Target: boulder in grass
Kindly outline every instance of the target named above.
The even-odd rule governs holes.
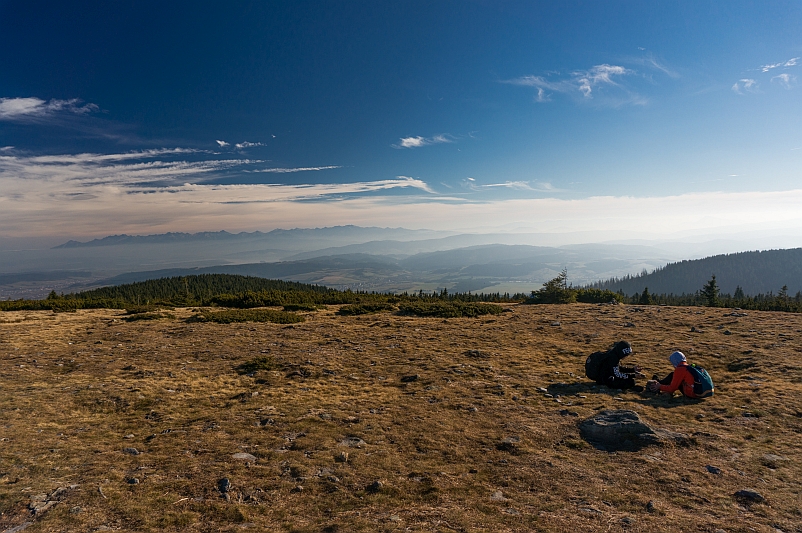
[[[686,435],[662,429],[654,428],[644,422],[636,412],[629,410],[604,410],[578,424],[582,438],[599,448],[607,450],[630,449],[637,449],[649,445],[663,445],[667,444],[686,445],[692,443],[692,439]]]

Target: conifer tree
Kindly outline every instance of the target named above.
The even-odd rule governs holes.
[[[705,284],[701,292],[702,295],[706,301],[707,306],[713,307],[717,307],[719,302],[718,300],[719,292],[719,288],[716,281],[716,276],[712,275],[711,279]]]

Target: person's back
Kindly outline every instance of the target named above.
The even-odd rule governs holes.
[[[685,396],[689,398],[703,398],[713,394],[712,382],[704,369],[697,369],[698,373],[704,372],[709,388],[697,391],[695,385],[700,384],[696,378],[692,369],[683,353],[675,350],[668,359],[674,367],[674,371],[660,381],[654,380],[650,381],[647,385],[651,391],[656,392],[672,393],[678,390]]]

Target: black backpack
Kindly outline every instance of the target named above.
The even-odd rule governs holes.
[[[609,351],[604,352],[598,351],[589,355],[585,363],[585,373],[588,378],[595,381],[601,377],[599,374],[603,363],[605,362],[610,355]]]

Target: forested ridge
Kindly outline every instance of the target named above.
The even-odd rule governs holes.
[[[755,296],[761,294],[777,293],[783,286],[787,286],[787,292],[794,294],[802,290],[802,248],[780,250],[754,251],[718,255],[696,260],[686,260],[668,264],[649,273],[645,271],[637,275],[610,279],[591,284],[593,288],[605,289],[629,295],[643,292],[646,287],[653,294],[669,294],[678,295],[695,293],[715,274],[722,293],[734,295],[739,286],[745,295]]]

